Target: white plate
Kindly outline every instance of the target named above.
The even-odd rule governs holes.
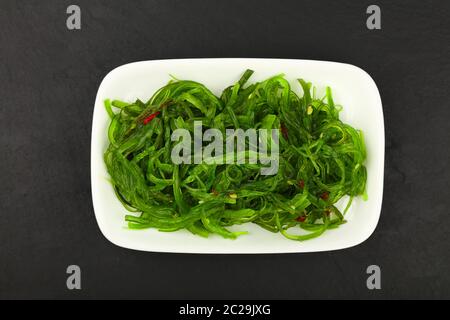
[[[144,61],[123,65],[113,70],[103,79],[97,94],[93,117],[91,151],[91,179],[93,203],[97,222],[104,236],[113,243],[122,247],[139,250],[159,252],[201,253],[272,253],[311,252],[342,249],[357,245],[366,240],[373,232],[378,222],[381,210],[383,187],[385,134],[381,100],[376,84],[366,72],[352,65],[332,62],[303,60],[226,58],[228,59],[191,59]],[[107,131],[109,120],[103,104],[104,98],[132,101],[138,98],[145,101],[159,88],[167,83],[172,75],[180,79],[191,79],[205,84],[216,94],[231,84],[235,83],[248,67],[255,71],[249,82],[258,81],[283,72],[291,83],[294,90],[301,91],[296,79],[302,78],[313,83],[320,95],[328,85],[333,89],[334,101],[344,107],[340,119],[364,131],[368,157],[366,163],[368,174],[367,192],[369,197],[367,201],[356,198],[346,217],[348,222],[337,229],[325,232],[321,237],[303,242],[288,240],[280,234],[273,234],[251,223],[234,227],[233,230],[247,230],[250,234],[241,236],[236,240],[228,240],[212,234],[207,240],[183,230],[169,233],[160,232],[154,229],[142,230],[128,230],[123,217],[128,213],[117,199],[110,182],[102,156],[108,146]]]

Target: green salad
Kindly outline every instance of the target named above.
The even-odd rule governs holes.
[[[148,101],[125,102],[117,100],[105,100],[105,106],[111,120],[108,131],[109,145],[104,155],[104,160],[117,197],[130,212],[125,218],[130,229],[154,228],[166,232],[184,229],[203,237],[215,234],[232,240],[245,232],[245,226],[229,228],[251,222],[271,232],[280,233],[289,239],[302,241],[317,237],[329,229],[337,228],[345,222],[344,216],[355,196],[366,196],[365,190],[367,174],[364,164],[366,153],[362,132],[339,120],[340,107],[334,103],[330,87],[323,97],[317,97],[311,84],[299,78],[297,85],[303,95],[297,95],[283,75],[277,75],[261,82],[248,83],[253,71],[247,69],[236,83],[224,89],[220,96],[215,95],[204,85],[195,81],[173,79],[165,86],[156,91]],[[233,129],[249,132],[263,129],[280,135],[267,135],[266,153],[276,154],[276,170],[269,174],[261,174],[269,162],[248,160],[255,154],[255,141],[246,138],[240,150],[231,145],[245,163],[211,161],[203,157],[200,161],[192,162],[196,152],[182,154],[185,162],[173,161],[174,151],[181,142],[173,137],[179,128],[189,133],[203,135],[210,129],[215,129],[215,134],[222,133],[227,143],[235,138],[226,135]],[[208,147],[206,141],[183,141],[186,148],[196,143],[202,153]],[[342,198],[348,196],[348,202],[342,213],[335,205]],[[213,160],[222,157],[215,149]],[[201,128],[195,125],[201,121]],[[228,148],[223,157],[228,156]]]

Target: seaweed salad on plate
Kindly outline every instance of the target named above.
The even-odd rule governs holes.
[[[297,94],[283,75],[276,75],[264,81],[251,83],[250,79],[253,71],[247,69],[236,83],[224,89],[220,95],[215,95],[204,85],[194,81],[174,79],[154,93],[148,101],[138,100],[131,102],[105,100],[105,107],[110,117],[108,132],[109,145],[104,155],[104,161],[117,197],[130,212],[125,218],[130,229],[154,228],[166,232],[186,229],[197,235],[207,237],[213,233],[232,240],[246,231],[232,231],[231,226],[253,223],[271,232],[278,232],[289,239],[302,241],[317,237],[330,229],[337,228],[345,222],[345,214],[356,196],[366,197],[365,189],[367,174],[364,164],[366,153],[362,132],[341,121],[339,115],[342,108],[333,101],[331,89],[327,88],[323,97],[317,97],[312,84],[300,79],[295,84],[303,94]],[[277,136],[266,135],[270,151],[277,156],[277,170],[269,174],[262,174],[267,162],[248,161],[236,163],[216,161],[174,161],[174,151],[182,143],[173,136],[180,128],[194,136],[198,130],[203,137],[211,128],[225,137],[230,130],[279,132]],[[236,152],[245,160],[249,160],[254,153],[251,139],[246,139],[244,149]],[[335,204],[344,197],[348,198],[347,205],[340,211]],[[205,140],[199,146],[200,152],[206,152],[209,147]],[[195,158],[195,151],[184,155],[184,160]],[[195,141],[184,142],[187,151]],[[222,155],[216,153],[215,160]],[[202,124],[199,130],[196,123]]]

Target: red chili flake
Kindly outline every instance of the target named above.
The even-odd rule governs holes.
[[[212,188],[211,190],[211,194],[212,192],[215,196],[219,195],[219,193],[216,189]]]
[[[160,114],[160,111],[158,111],[150,115],[143,120],[143,124],[145,125],[149,123],[151,121],[157,116]]]
[[[303,189],[305,185],[305,184],[304,180],[300,180],[298,183],[298,186]]]
[[[296,221],[303,222],[306,220],[306,216],[303,215],[298,217],[297,216]]]
[[[288,137],[288,132],[287,127],[283,126],[285,125],[283,124],[282,123],[280,128],[283,136],[287,141]]]
[[[321,199],[326,200],[329,198],[329,193],[327,192],[323,192],[320,196]]]

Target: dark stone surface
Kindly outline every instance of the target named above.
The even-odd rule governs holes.
[[[16,1],[2,0],[0,6],[0,298],[291,298],[450,298],[450,215],[449,178],[450,108],[447,101],[450,75],[450,6],[443,1],[375,1],[382,9],[382,31],[370,31],[365,28],[366,8],[373,1],[220,1],[74,1],[82,8],[82,31],[68,31],[65,26],[66,8],[73,1]],[[270,57],[327,60],[351,63],[363,68],[372,75],[379,87],[383,101],[386,129],[385,193],[380,223],[372,237],[358,247],[336,252],[311,254],[223,256],[144,253],[118,248],[103,238],[95,221],[90,192],[90,134],[93,104],[97,88],[105,74],[118,65],[139,60],[187,57]],[[382,267],[382,291],[367,291],[365,268],[373,263]],[[82,272],[82,291],[67,291],[65,269],[70,264],[80,265]]]

